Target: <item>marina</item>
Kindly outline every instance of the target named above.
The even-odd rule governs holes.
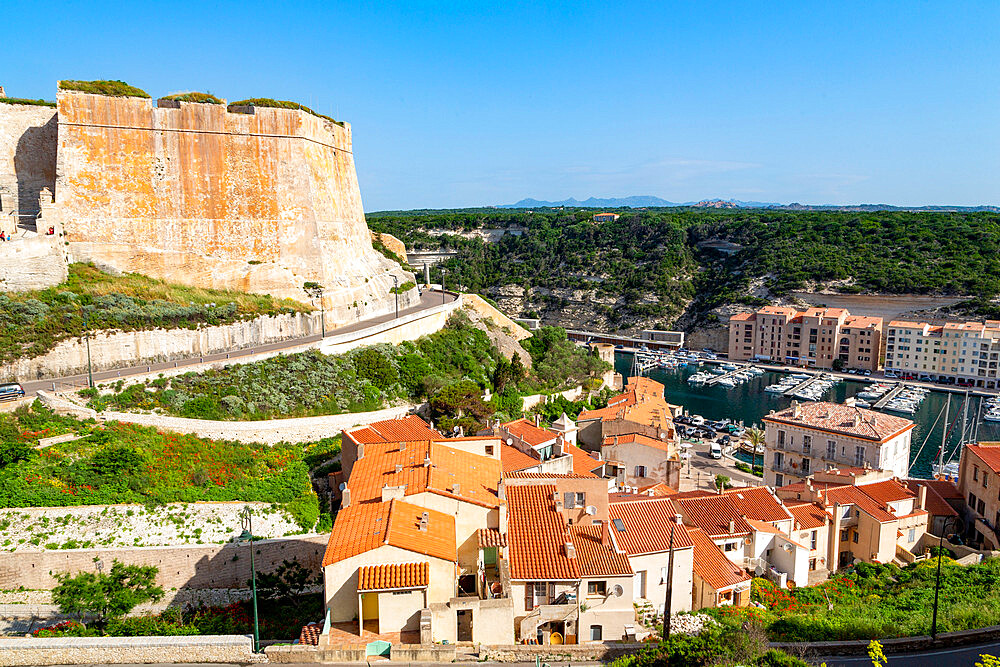
[[[805,373],[792,374],[753,367],[761,373],[732,387],[716,383],[688,382],[693,375],[711,375],[710,369],[723,370],[709,361],[699,368],[688,366],[673,369],[651,368],[646,375],[665,385],[667,402],[684,406],[688,413],[700,415],[709,421],[729,420],[749,426],[760,423],[760,419],[772,410],[779,410],[800,399],[787,395],[786,391],[806,380]],[[932,477],[932,466],[937,460],[944,427],[938,416],[946,402],[950,403],[951,422],[960,411],[966,393],[953,387],[948,390],[927,390],[920,401],[911,406],[914,412],[899,415],[915,421],[911,449],[911,476],[927,478]],[[968,415],[975,438],[979,440],[1000,440],[1000,397],[985,397],[973,395],[969,398]],[[868,407],[876,402],[898,383],[864,381],[845,379],[830,388],[824,399],[842,404],[849,398],[856,398],[858,407]],[[960,428],[956,426],[946,437],[943,460],[958,464]],[[617,353],[615,370],[627,375],[632,365],[632,354]],[[785,387],[779,392],[767,388],[783,383]],[[926,447],[919,447],[927,439]]]

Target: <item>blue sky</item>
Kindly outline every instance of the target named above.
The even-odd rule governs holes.
[[[56,79],[118,78],[160,95],[185,90],[206,90],[230,100],[259,96],[295,100],[353,124],[355,157],[366,210],[490,205],[531,198],[652,195],[679,202],[714,197],[801,203],[1000,204],[1000,6],[998,2],[653,2],[649,3],[441,2],[414,3],[302,2],[74,2],[52,3],[6,0],[0,81],[9,96],[54,98]]]

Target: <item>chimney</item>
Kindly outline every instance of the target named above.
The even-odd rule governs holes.
[[[429,455],[426,455],[423,462],[424,467],[430,467],[431,465],[431,459]]]
[[[399,450],[400,452],[404,452],[406,449],[406,443],[404,442],[400,442],[399,445]]]
[[[792,409],[792,414],[793,418],[799,418],[801,415],[801,406],[797,400],[793,400],[791,405]]]
[[[557,439],[557,440],[553,447],[553,456],[557,457],[563,455],[564,451],[564,445],[561,439]]]
[[[608,521],[601,521],[601,544],[606,548],[613,548],[614,546],[610,533]]]
[[[576,559],[576,552],[575,547],[571,541],[565,541],[564,544],[564,550],[566,558],[572,559]]]
[[[536,413],[534,417],[534,425],[539,428],[540,422],[540,414]]]
[[[356,460],[360,460],[364,458],[364,454],[365,448],[364,443],[357,443],[357,453]]]
[[[918,509],[922,510],[926,508],[926,501],[927,489],[926,485],[922,484],[918,486],[917,510]]]
[[[674,520],[677,525],[682,525],[683,523],[683,516],[678,513],[674,515]]]
[[[729,524],[729,534],[731,534],[735,533],[735,521],[730,519]]]
[[[351,497],[349,488],[345,487],[342,492],[341,509],[349,508],[350,504]]]
[[[454,483],[451,488],[451,492],[457,496],[460,492],[460,484],[458,483]]]
[[[418,526],[418,530],[424,532],[428,531],[429,521],[429,513],[425,510],[421,515]]]
[[[403,465],[399,463],[395,464],[395,471],[396,475],[401,473],[403,469]]]
[[[618,437],[616,434],[613,439],[613,444],[616,445],[618,444]]]

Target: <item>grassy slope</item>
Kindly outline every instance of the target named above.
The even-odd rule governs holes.
[[[310,311],[309,307],[289,299],[276,299],[271,296],[184,286],[166,282],[136,274],[113,276],[87,264],[71,264],[67,282],[45,290],[0,294],[0,363],[23,357],[34,357],[45,353],[61,340],[82,335],[85,330],[94,331],[104,329],[137,330],[159,328],[194,328],[200,325],[218,325],[264,315]]]

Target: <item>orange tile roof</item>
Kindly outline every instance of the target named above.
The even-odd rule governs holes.
[[[786,424],[842,434],[883,443],[914,427],[914,421],[871,410],[828,402],[810,403],[798,404],[799,416],[794,416],[795,406],[771,413],[761,419],[766,422],[778,424]]]
[[[556,433],[540,428],[523,418],[518,420],[513,421],[502,424],[501,427],[514,436],[533,446],[540,446],[555,440],[557,435]]]
[[[842,505],[854,504],[860,510],[865,512],[881,523],[897,520],[898,517],[891,513],[880,503],[863,491],[864,487],[848,486],[842,486],[827,489],[822,492],[827,504],[832,505],[838,503]]]
[[[662,498],[657,499],[645,498],[638,501],[609,504],[609,510],[611,519],[610,526],[614,533],[617,543],[629,556],[665,552],[670,548],[670,526],[677,511],[670,499]],[[683,524],[674,524],[673,548],[684,548],[694,546]]]
[[[756,313],[751,312],[747,313],[739,313],[734,315],[730,317],[730,321],[751,321],[755,320]]]
[[[501,461],[504,474],[538,466],[542,462],[538,459],[536,459],[516,448],[510,445],[503,443],[500,448]]]
[[[592,479],[596,477],[594,474],[564,473],[536,472],[524,471],[515,471],[503,474],[506,479],[552,479],[559,478]]]
[[[515,580],[571,580],[580,578],[578,559],[567,557],[564,544],[571,541],[565,522],[553,499],[556,489],[554,485],[515,485],[507,488],[506,493],[509,509],[508,534],[511,578]]]
[[[383,487],[405,486],[405,495],[428,492],[488,507],[499,507],[498,487],[501,476],[501,463],[497,459],[453,448],[443,443],[423,441],[424,442],[376,443],[366,446],[364,456],[355,463],[347,485],[352,494],[352,503],[381,502]],[[431,464],[425,467],[425,461],[429,457]]]
[[[608,436],[604,438],[602,446],[611,446],[629,444],[633,443],[654,448],[666,452],[676,452],[676,446],[670,442],[656,439],[642,434],[631,433],[614,436]]]
[[[826,525],[826,511],[819,505],[815,503],[807,501],[786,501],[786,507],[791,513],[798,524],[799,528],[805,530],[822,527]]]
[[[478,530],[478,540],[480,548],[495,547],[504,547],[508,544],[506,534],[502,533],[498,529],[487,528]]]
[[[977,444],[970,444],[966,446],[966,451],[978,457],[987,466],[995,472],[1000,472],[1000,442],[981,442]]]
[[[883,318],[867,316],[849,316],[845,321],[845,326],[857,328],[862,327],[866,328],[877,327],[883,323]]]
[[[374,422],[368,425],[345,431],[355,442],[366,444],[385,442],[395,442],[407,440],[436,440],[444,437],[441,433],[429,427],[418,415],[408,415],[401,418]]]
[[[672,414],[677,407],[667,403],[664,397],[664,385],[644,377],[629,378],[626,392],[612,397],[608,401],[608,407],[581,412],[576,422],[599,419],[603,421],[622,419],[653,426],[673,433]]]
[[[725,491],[726,495],[731,498],[742,515],[748,518],[768,522],[786,520],[790,518],[788,511],[782,506],[766,486],[735,488]]]
[[[576,558],[581,576],[585,577],[596,576],[613,576],[632,575],[633,571],[631,567],[626,554],[615,549],[613,541],[609,539],[610,544],[606,547],[602,542],[602,536],[606,528],[605,524],[597,524],[569,526],[569,533],[576,551]]]
[[[717,494],[698,498],[679,499],[685,518],[703,530],[711,537],[732,536],[743,536],[749,534],[751,528],[744,519],[743,514],[730,496]],[[730,522],[734,523],[734,528],[730,532]]]
[[[417,553],[452,561],[457,560],[454,516],[396,500],[385,502],[354,504],[339,511],[328,543],[323,562],[325,566],[383,546],[389,545]],[[424,512],[428,513],[429,519],[426,531],[418,529]]]
[[[939,496],[944,499],[949,499],[962,500],[963,496],[957,487],[954,482],[946,480],[909,480],[912,481],[917,481],[928,486],[930,488],[934,489]]]
[[[600,468],[603,464],[581,448],[571,444],[566,441],[563,446],[565,453],[573,457],[573,470],[576,474],[593,477],[598,477],[593,472],[595,469]]]
[[[910,490],[907,486],[895,479],[889,479],[882,481],[860,485],[858,488],[878,502],[884,505],[896,501],[915,498],[916,494]]]
[[[358,592],[380,590],[423,588],[428,586],[429,574],[429,562],[420,562],[418,563],[401,563],[361,566],[358,571]]]
[[[638,487],[639,495],[661,496],[663,497],[676,495],[679,492],[662,482],[658,482]]]
[[[750,575],[727,558],[714,542],[699,528],[688,527],[689,534],[694,546],[694,573],[716,591],[724,590],[750,580]]]

